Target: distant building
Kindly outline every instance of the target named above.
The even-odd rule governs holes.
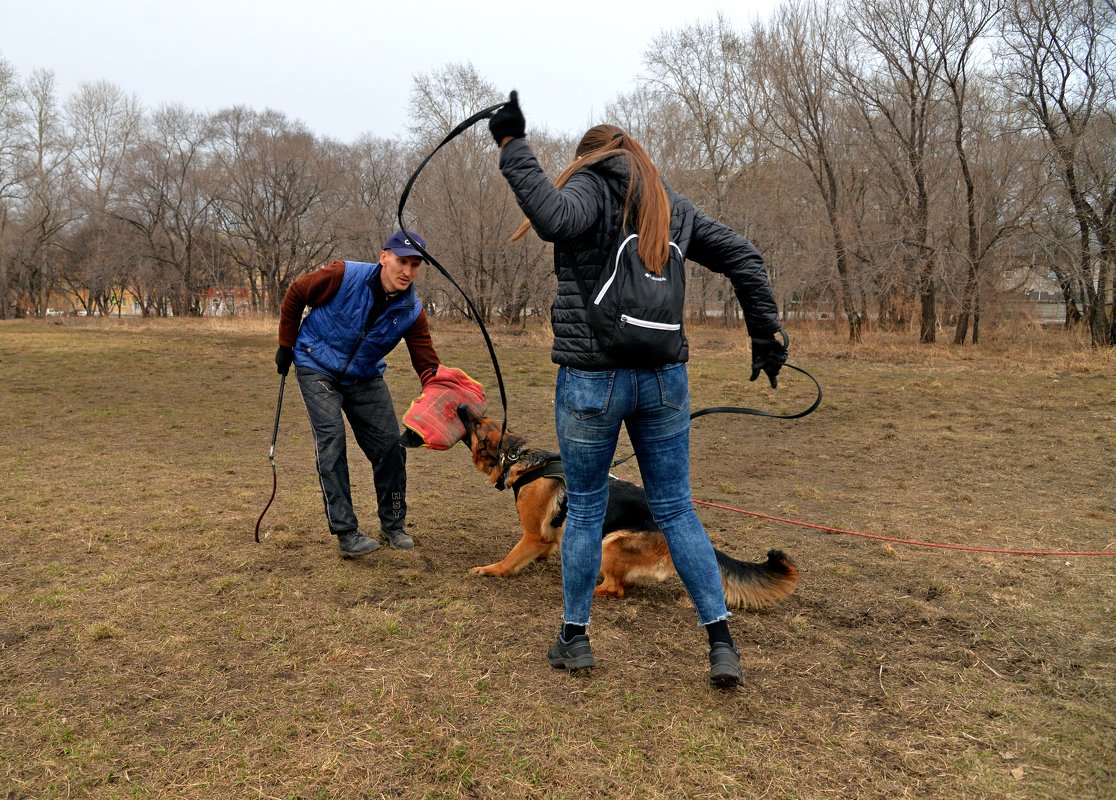
[[[1004,281],[1009,285],[1008,297],[1016,300],[1020,311],[1035,323],[1045,326],[1061,326],[1065,324],[1066,308],[1062,289],[1052,273],[1046,275],[1040,274],[1037,269],[1015,270],[1007,274]]]
[[[223,290],[212,287],[204,291],[205,307],[204,314],[208,316],[240,316],[252,311],[251,292],[246,286]]]

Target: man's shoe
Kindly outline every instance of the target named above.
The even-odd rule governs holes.
[[[739,660],[739,652],[733,645],[719,642],[712,645],[709,655],[710,665],[710,681],[716,688],[733,688],[743,683]]]
[[[380,543],[366,536],[358,530],[337,534],[338,543],[342,558],[353,558],[365,555],[379,549]]]
[[[565,669],[573,672],[596,667],[596,662],[592,654],[588,635],[581,634],[573,637],[568,643],[559,636],[555,644],[548,649],[548,661],[553,668]]]
[[[381,534],[384,540],[394,549],[411,549],[415,546],[412,537],[402,530],[382,530]]]

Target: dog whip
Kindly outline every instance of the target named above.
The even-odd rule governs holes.
[[[273,486],[270,498],[257,521],[255,528],[255,542],[259,544],[259,529],[263,518],[275,498],[277,486],[277,472],[274,457],[285,386],[286,374],[282,374],[280,381],[278,399],[268,457],[273,475]]]

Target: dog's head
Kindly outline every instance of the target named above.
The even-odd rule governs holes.
[[[465,427],[465,434],[463,441],[470,447],[473,462],[478,471],[488,476],[491,482],[495,483],[508,473],[519,462],[525,451],[525,439],[509,431],[504,431],[501,436],[501,424],[489,417],[475,415],[466,405],[460,405],[457,412]]]

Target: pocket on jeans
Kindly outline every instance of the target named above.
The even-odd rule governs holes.
[[[687,408],[689,402],[688,375],[685,363],[678,363],[656,368],[655,372],[659,386],[662,405],[671,409],[680,410]]]
[[[589,419],[604,414],[608,409],[615,373],[611,371],[584,371],[564,366],[559,383],[560,402],[574,416],[579,419]]]

